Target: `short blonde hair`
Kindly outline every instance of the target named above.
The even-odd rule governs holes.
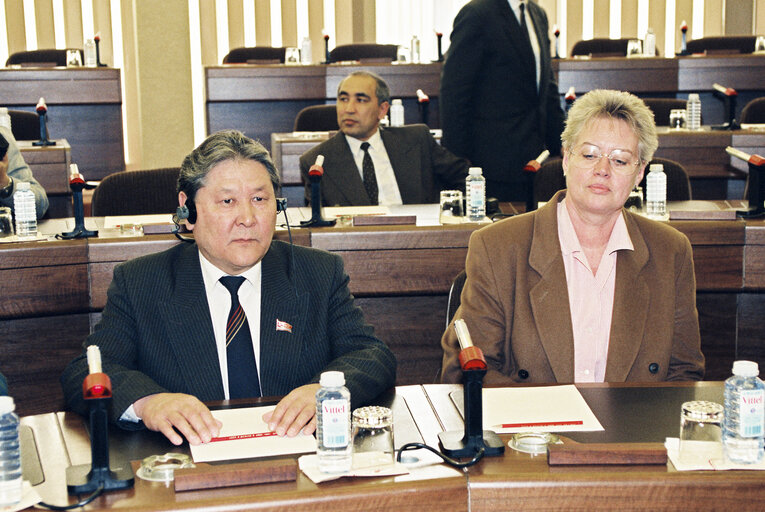
[[[565,128],[561,136],[564,150],[570,151],[576,143],[581,133],[591,120],[602,117],[624,120],[638,137],[638,151],[640,160],[645,164],[651,160],[658,146],[658,140],[653,113],[640,98],[627,92],[612,90],[598,89],[589,92],[577,99],[569,111]]]

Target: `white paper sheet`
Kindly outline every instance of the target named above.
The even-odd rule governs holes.
[[[209,443],[190,447],[194,462],[203,462],[273,456],[302,453],[316,452],[316,442],[314,436],[300,434],[295,437],[280,437],[270,430],[267,425],[262,419],[263,414],[275,409],[271,406],[216,410],[212,411],[213,416],[222,422],[223,426],[217,438]]]
[[[685,453],[683,459],[680,461],[679,452],[679,438],[666,438],[665,443],[668,456],[677,471],[699,470],[765,470],[765,459],[756,464],[745,464],[733,463],[725,458],[723,452],[722,444],[718,442],[696,441],[685,441],[692,446],[690,453]]]
[[[596,417],[574,385],[557,386],[504,388],[483,388],[483,427],[498,433],[596,431],[604,430]]]
[[[172,224],[172,214],[152,214],[150,215],[113,216],[108,216],[104,218],[104,228],[115,228],[124,224]]]

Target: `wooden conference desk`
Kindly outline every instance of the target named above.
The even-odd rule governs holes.
[[[69,169],[71,161],[71,147],[66,139],[57,139],[55,145],[42,147],[33,145],[33,141],[22,140],[18,142],[19,149],[25,161],[30,168],[35,178],[43,187],[47,194],[50,203],[47,218],[59,218],[73,216],[72,193],[69,184]]]
[[[304,107],[327,103],[334,103],[338,87],[343,78],[355,70],[370,70],[380,75],[388,84],[393,98],[402,98],[405,108],[405,122],[410,123],[421,122],[416,99],[416,90],[421,89],[430,97],[429,108],[429,124],[433,127],[439,127],[438,99],[441,67],[441,63],[419,64],[393,64],[370,63],[366,64],[298,65],[230,65],[206,67],[206,105],[208,134],[225,129],[237,129],[269,146],[271,133],[292,131],[297,113]]]
[[[363,510],[435,510],[464,511],[523,509],[528,510],[607,510],[624,509],[669,510],[762,510],[765,505],[765,473],[752,471],[676,471],[672,464],[639,466],[587,466],[549,467],[544,456],[534,456],[507,449],[504,455],[487,458],[463,472],[439,464],[414,468],[408,476],[346,479],[314,484],[299,472],[298,481],[175,493],[172,486],[136,479],[135,488],[108,493],[94,501],[87,509],[128,508],[132,510],[279,509],[320,511]],[[649,386],[593,384],[577,386],[606,431],[567,434],[577,442],[659,442],[678,435],[680,405],[685,401],[701,399],[722,402],[722,382]],[[87,464],[90,460],[90,446],[82,417],[70,413],[53,413],[22,418],[22,424],[32,429],[45,481],[36,488],[46,502],[60,505],[68,502],[63,474],[68,464]],[[463,430],[462,419],[449,394],[461,394],[461,386],[429,385],[397,387],[394,405],[395,437],[408,436],[413,426],[429,446],[437,447],[436,435],[442,430]],[[148,455],[179,451],[188,453],[188,446],[174,447],[156,432],[122,432],[111,435],[112,458],[136,461]],[[22,446],[25,453],[36,447]],[[401,419],[414,421],[403,425]]]
[[[699,93],[702,104],[702,117],[705,124],[719,124],[727,121],[727,113],[722,100],[715,97],[712,86],[715,82],[738,91],[736,119],[740,119],[741,110],[749,100],[765,95],[765,56],[752,54],[717,55],[664,58],[641,58],[609,57],[585,59],[578,58],[553,60],[552,64],[561,95],[565,95],[569,87],[574,87],[578,96],[594,89],[614,89],[628,91],[642,97],[670,97],[687,98],[688,93]]]
[[[33,111],[40,97],[44,97],[48,106],[48,132],[51,138],[65,138],[71,145],[71,160],[79,165],[80,171],[88,180],[98,180],[109,174],[124,170],[125,166],[122,121],[122,108],[120,70],[111,68],[72,68],[55,67],[51,68],[0,68],[0,104],[13,109]]]
[[[122,261],[171,247],[178,241],[168,234],[139,237],[12,244],[0,244],[0,278],[4,292],[0,307],[0,361],[21,415],[25,415],[64,409],[58,378],[66,364],[81,351],[81,344],[100,317],[114,266]],[[374,227],[293,229],[294,243],[326,250],[342,255],[353,295],[378,336],[389,344],[398,360],[398,385],[434,383],[441,365],[440,337],[444,329],[448,292],[453,278],[463,269],[469,237],[477,223],[442,227],[388,226]],[[765,366],[765,327],[761,320],[765,297],[765,220],[736,221],[683,221],[670,223],[688,236],[693,246],[698,290],[697,301],[700,318],[702,349],[707,357],[707,380],[722,380],[728,376],[734,358],[752,359]],[[286,241],[286,233],[278,232],[277,237]]]

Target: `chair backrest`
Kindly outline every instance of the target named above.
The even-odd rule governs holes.
[[[285,63],[285,56],[286,48],[282,47],[259,46],[255,47],[241,47],[233,49],[223,58],[223,64],[240,63]]]
[[[294,124],[294,131],[330,131],[339,129],[337,118],[337,111],[335,105],[315,105],[303,108],[297,115]]]
[[[329,63],[345,61],[377,59],[381,60],[394,61],[397,59],[398,45],[388,44],[359,43],[355,44],[339,45],[329,52]]]
[[[461,293],[466,280],[466,273],[464,268],[454,279],[450,288],[448,296],[445,327],[447,329],[453,317],[460,305],[461,299]]]
[[[40,125],[39,116],[34,112],[19,110],[8,110],[11,122],[11,130],[14,137],[18,140],[40,140]]]
[[[756,98],[747,103],[744,107],[741,114],[741,123],[747,123],[754,124],[765,123],[765,97],[759,97],[761,98]]]
[[[603,57],[626,56],[627,52],[628,43],[632,38],[622,38],[618,39],[602,38],[595,38],[587,40],[580,40],[575,43],[571,51],[571,56],[578,56],[590,55],[594,57]],[[659,56],[660,52],[657,46],[654,53]]]
[[[42,49],[40,50],[31,50],[15,52],[9,56],[6,62],[6,66],[19,65],[58,66],[67,66],[67,49]],[[81,62],[85,62],[82,49],[77,49],[80,53]]]
[[[176,187],[180,169],[176,167],[147,170],[129,171],[123,171],[106,176],[99,184],[94,191],[91,206],[92,216],[135,215],[174,213],[178,203],[178,197]]]
[[[563,171],[561,158],[556,158],[545,161],[535,175],[534,184],[534,194],[537,202],[545,202],[550,200],[557,191],[566,188],[566,183]],[[673,201],[692,200],[691,186],[687,171],[680,163],[667,159],[655,157],[646,168],[646,176],[651,163],[661,163],[664,167],[664,171],[667,176],[667,201]],[[639,185],[645,190],[646,182],[645,175]]]
[[[644,103],[653,111],[656,125],[663,126],[668,126],[670,110],[675,109],[685,109],[687,105],[687,100],[674,98],[643,98]]]
[[[686,46],[688,53],[701,53],[705,52],[714,53],[751,53],[754,51],[756,36],[752,35],[736,35],[734,36],[713,36],[705,37],[688,41]]]

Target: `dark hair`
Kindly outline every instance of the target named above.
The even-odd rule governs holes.
[[[389,88],[386,82],[378,75],[369,71],[360,70],[350,73],[347,77],[342,80],[338,86],[337,95],[339,95],[342,84],[346,79],[355,76],[361,76],[371,78],[376,82],[375,94],[377,98],[378,105],[384,102],[390,103],[391,101]]]
[[[267,170],[274,188],[274,193],[278,193],[280,185],[280,179],[276,168],[268,152],[263,145],[236,130],[227,130],[213,133],[188,155],[183,159],[177,184],[177,191],[185,193],[189,200],[193,201],[198,190],[205,185],[206,176],[214,166],[224,161],[237,159],[252,160],[262,164]]]

